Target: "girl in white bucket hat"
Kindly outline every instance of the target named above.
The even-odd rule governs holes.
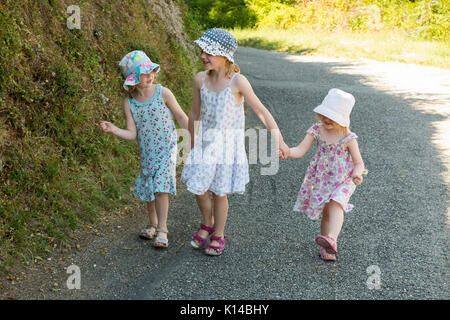
[[[354,207],[348,202],[355,189],[363,181],[362,174],[366,172],[357,141],[357,135],[349,130],[350,120],[350,114],[355,102],[353,95],[339,89],[332,88],[328,93],[321,104],[314,109],[319,122],[309,128],[303,141],[296,147],[290,148],[288,154],[280,152],[280,158],[299,158],[306,154],[313,142],[317,140],[317,150],[309,165],[301,187],[293,210],[302,212],[315,221],[323,213],[321,223],[321,235],[316,237],[316,241],[320,247],[320,256],[323,260],[336,261],[337,239],[342,227],[345,212],[349,212]]]

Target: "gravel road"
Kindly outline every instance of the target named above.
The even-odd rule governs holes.
[[[352,93],[357,100],[351,118],[351,128],[357,135],[362,155],[369,173],[351,199],[356,208],[347,214],[339,241],[338,261],[334,263],[320,261],[314,239],[321,225],[292,210],[306,168],[313,154],[313,149],[302,159],[282,161],[276,175],[261,175],[262,164],[250,165],[250,180],[245,195],[231,195],[226,235],[228,240],[224,254],[219,257],[209,257],[190,248],[189,240],[201,219],[193,196],[179,183],[177,196],[171,200],[169,216],[170,248],[161,252],[137,237],[136,231],[146,223],[144,219],[118,237],[113,237],[100,245],[108,247],[103,253],[93,249],[74,257],[72,262],[80,266],[82,279],[80,290],[63,289],[45,294],[46,299],[231,299],[284,299],[449,299],[449,247],[450,129],[450,70],[422,66],[301,56],[270,52],[242,47],[238,49],[235,59],[260,99],[275,118],[288,145],[293,146],[300,142],[315,119],[312,109],[319,104],[330,88],[336,87]],[[246,108],[246,128],[259,128],[263,126],[250,108]],[[69,276],[61,269],[62,279]]]

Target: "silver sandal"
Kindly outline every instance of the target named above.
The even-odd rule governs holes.
[[[168,246],[168,238],[160,237],[162,236],[157,236],[154,241],[153,246],[157,248],[167,248]],[[168,234],[168,230],[167,229],[157,228],[157,232],[162,232]]]
[[[147,239],[149,240],[153,239],[156,235],[156,232],[149,228],[153,227],[153,228],[157,229],[157,225],[153,224],[150,224],[145,227],[147,228],[142,229],[139,234],[139,237],[143,239]]]

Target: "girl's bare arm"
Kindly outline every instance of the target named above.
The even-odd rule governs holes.
[[[353,172],[352,179],[356,186],[361,184],[363,180],[362,175],[365,168],[363,160],[360,153],[358,144],[356,140],[357,139],[353,139],[348,142],[347,146],[351,155],[353,164]]]
[[[290,153],[288,157],[291,158],[300,158],[304,156],[307,152],[311,146],[314,141],[314,137],[309,134],[306,134],[306,135],[302,141],[298,146],[291,148],[290,149]]]
[[[289,155],[289,148],[284,142],[283,138],[276,122],[271,114],[267,109],[261,102],[254,92],[253,88],[245,76],[239,74],[236,78],[235,82],[238,89],[241,94],[244,98],[247,103],[252,109],[263,123],[270,131],[274,133],[275,138],[285,156]]]
[[[189,113],[188,128],[190,134],[191,140],[191,149],[194,145],[195,138],[194,125],[195,121],[199,121],[201,114],[201,102],[200,89],[202,85],[202,81],[203,73],[199,72],[194,78],[194,89],[193,98],[190,111]]]
[[[175,97],[171,91],[167,88],[163,87],[162,92],[163,98],[166,105],[171,111],[174,116],[178,122],[181,128],[188,130],[188,118],[187,116],[178,103]]]
[[[100,121],[100,124],[104,132],[111,133],[120,138],[126,140],[135,140],[137,135],[136,130],[136,125],[133,118],[129,105],[127,97],[124,100],[124,112],[126,123],[126,129],[121,129],[117,127],[113,124],[109,122],[105,121]]]

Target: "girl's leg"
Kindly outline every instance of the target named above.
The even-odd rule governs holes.
[[[344,219],[344,215],[343,210],[340,204],[332,200],[325,205],[323,212],[321,224],[321,234],[332,238],[336,240],[338,237],[342,228],[343,223]]]
[[[157,221],[158,229],[163,229],[167,230],[167,220],[169,204],[169,197],[168,193],[156,193],[155,196],[156,197],[155,204],[155,208],[157,216]],[[161,232],[157,232],[157,236],[160,236],[164,238],[167,238],[167,232],[163,232],[159,231]]]
[[[321,235],[326,235],[328,234],[329,226],[329,213],[328,209],[329,203],[327,203],[324,207],[322,214],[321,225]]]
[[[202,223],[207,226],[210,227],[214,224],[214,220],[212,206],[212,202],[209,193],[209,191],[208,191],[202,195],[196,195],[196,199],[197,203],[202,215]],[[206,239],[209,235],[207,231],[202,229],[198,230],[198,235],[202,238]],[[199,244],[197,240],[193,240],[198,244]]]
[[[229,208],[227,196],[218,196],[213,193],[214,205],[214,212],[215,230],[214,235],[221,238],[224,237],[224,231],[226,223]],[[217,246],[221,244],[216,241],[212,241],[210,245]],[[209,248],[205,250],[208,252],[212,252],[215,250]]]
[[[156,232],[156,228],[149,225],[153,225],[157,226],[158,222],[158,219],[155,206],[155,200],[154,200],[150,202],[147,202],[147,206],[150,224],[148,225],[150,226],[149,229],[151,229],[155,232]]]

